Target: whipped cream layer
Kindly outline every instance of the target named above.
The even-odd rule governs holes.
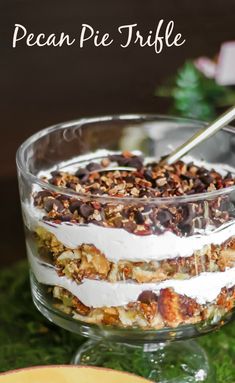
[[[24,211],[25,221],[27,226],[30,230],[34,230],[38,227],[42,227],[52,234],[66,247],[74,249],[83,244],[92,244],[104,254],[109,261],[116,262],[121,260],[138,261],[158,261],[166,259],[171,259],[179,257],[186,257],[190,256],[196,251],[202,250],[205,246],[213,244],[218,246],[235,235],[235,221],[229,222],[214,230],[210,230],[206,231],[202,234],[198,234],[187,237],[180,237],[169,231],[159,235],[154,234],[145,236],[141,236],[130,233],[121,228],[110,228],[99,226],[94,224],[82,225],[70,223],[65,223],[57,224],[50,222],[43,221],[41,210],[31,205],[24,205]]]
[[[27,248],[30,264],[33,272],[38,282],[48,285],[54,285],[63,287],[79,299],[84,305],[95,308],[104,307],[112,307],[123,306],[129,303],[137,300],[139,295],[144,291],[150,290],[158,295],[161,289],[168,288],[173,288],[176,293],[183,295],[196,300],[200,304],[212,303],[217,297],[223,287],[229,288],[235,286],[235,267],[224,272],[203,273],[198,276],[185,280],[169,280],[158,283],[146,283],[140,284],[128,281],[112,283],[104,281],[84,279],[83,283],[79,284],[64,276],[60,277],[52,266],[43,265],[33,254],[28,244]]]

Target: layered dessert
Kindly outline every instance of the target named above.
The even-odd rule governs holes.
[[[24,204],[24,216],[27,233],[27,246],[32,272],[39,283],[47,286],[47,292],[53,296],[55,307],[76,319],[90,323],[129,327],[140,327],[144,329],[159,329],[204,321],[218,322],[235,306],[235,208],[229,192],[235,183],[233,169],[185,160],[169,165],[146,158],[136,152],[110,153],[102,151],[91,156],[74,159],[73,164],[62,163],[55,169],[40,173],[41,185],[33,187],[31,201]]]

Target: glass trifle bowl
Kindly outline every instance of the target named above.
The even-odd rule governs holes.
[[[235,136],[233,128],[227,127],[172,165],[163,165],[159,160],[204,126],[202,122],[165,116],[143,115],[119,115],[78,120],[53,126],[37,133],[24,142],[17,152],[18,177],[25,230],[27,251],[30,267],[32,295],[36,306],[49,320],[66,329],[91,339],[79,348],[71,363],[111,367],[131,371],[158,382],[186,382],[209,381],[212,375],[206,353],[192,338],[209,332],[220,327],[233,318],[235,300],[235,158]]]

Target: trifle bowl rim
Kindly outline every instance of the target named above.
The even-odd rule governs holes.
[[[29,147],[40,139],[55,131],[76,127],[89,129],[89,124],[98,123],[124,121],[148,121],[148,119],[153,122],[158,120],[161,121],[185,123],[197,124],[196,128],[201,128],[207,126],[208,123],[204,121],[191,118],[184,118],[176,116],[172,116],[157,114],[112,114],[114,115],[99,116],[95,117],[81,118],[56,124],[45,128],[32,135],[20,145],[16,153],[16,161],[17,167],[28,180],[29,178],[32,184],[38,184],[42,189],[46,189],[56,193],[64,194],[68,197],[94,200],[95,199],[100,202],[111,203],[137,204],[140,203],[144,205],[151,203],[158,205],[164,204],[168,205],[180,203],[194,202],[218,197],[224,194],[228,194],[235,191],[235,185],[215,190],[198,193],[193,193],[189,195],[184,195],[164,197],[143,197],[139,198],[127,196],[128,197],[121,197],[101,195],[88,195],[85,193],[75,191],[62,186],[57,186],[46,182],[41,178],[31,172],[26,165],[24,159],[24,154]],[[235,128],[231,126],[227,126],[221,130],[235,135]],[[91,150],[88,154],[94,153]]]

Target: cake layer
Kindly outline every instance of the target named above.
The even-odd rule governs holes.
[[[85,278],[107,280],[111,282],[115,282],[128,279],[136,281],[140,283],[149,282],[158,282],[170,279],[186,279],[198,275],[203,272],[209,272],[224,271],[229,268],[235,267],[235,238],[227,241],[221,245],[207,245],[200,251],[195,252],[191,257],[180,257],[158,261],[141,261],[135,262],[127,260],[122,260],[115,263],[109,260],[95,246],[85,244],[75,249],[66,248],[58,241],[54,235],[41,227],[36,228],[38,254],[41,259],[47,258],[57,269],[58,275],[62,276],[64,275],[80,283]],[[33,233],[33,241],[36,239]]]
[[[215,301],[206,305],[200,305],[194,300],[185,296],[179,295],[169,288],[163,289],[157,298],[153,293],[149,292],[143,293],[140,300],[124,306],[114,307],[90,308],[84,305],[74,296],[66,290],[57,286],[53,288],[53,295],[56,299],[54,306],[65,313],[70,315],[75,319],[85,322],[101,325],[109,325],[123,327],[139,327],[145,329],[161,329],[167,327],[176,327],[180,325],[193,324],[208,321],[212,324],[217,324],[218,322],[226,320],[226,314],[232,311],[235,305],[235,288],[226,289],[222,289],[219,295]]]
[[[193,299],[200,304],[205,304],[209,302],[213,302],[220,293],[222,288],[230,288],[235,285],[235,267],[226,271],[210,273],[206,272],[186,280],[169,280],[158,283],[146,283],[140,284],[133,282],[127,281],[111,283],[106,281],[102,281],[85,279],[80,285],[65,276],[59,277],[55,269],[44,265],[32,254],[31,250],[28,245],[28,253],[32,270],[38,282],[48,285],[56,285],[64,288],[70,292],[76,297],[85,305],[89,307],[111,307],[122,306],[137,301],[140,294],[146,291],[151,291],[158,296],[161,289],[171,288],[177,293]]]

